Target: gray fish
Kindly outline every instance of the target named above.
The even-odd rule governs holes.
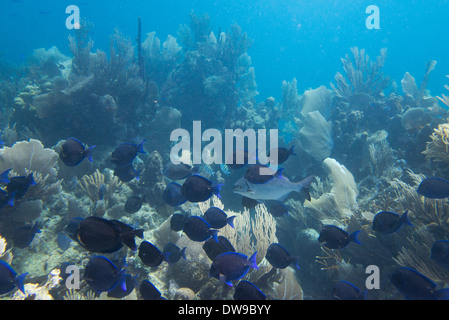
[[[292,192],[305,192],[308,199],[309,197],[308,192],[308,188],[315,176],[310,176],[296,183],[292,182],[287,178],[282,175],[282,168],[276,172],[273,178],[266,182],[261,184],[255,184],[250,182],[244,177],[240,178],[233,186],[233,191],[244,196],[245,197],[257,200],[277,200],[282,201]]]

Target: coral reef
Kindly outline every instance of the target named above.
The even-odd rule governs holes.
[[[319,111],[314,111],[307,113],[303,121],[303,126],[299,132],[299,140],[301,148],[315,160],[320,162],[330,156],[333,146],[331,123],[326,121]]]
[[[310,201],[305,202],[304,206],[315,213],[324,214],[325,219],[330,219],[331,223],[328,224],[341,224],[342,221],[351,217],[354,211],[358,209],[357,201],[358,191],[357,185],[352,174],[345,166],[340,164],[335,159],[327,158],[323,162],[323,168],[327,173],[332,185],[330,192],[321,194],[319,198],[314,198]]]
[[[5,147],[0,150],[0,170],[2,172],[8,169],[13,169],[12,171],[18,175],[22,176],[27,174],[27,172],[39,172],[44,179],[47,175],[52,182],[57,179],[57,170],[55,166],[59,155],[51,149],[47,148],[39,141],[32,138],[30,141],[21,141],[16,143],[11,147]]]
[[[369,103],[370,97],[377,98],[382,92],[386,88],[390,85],[390,78],[384,75],[381,70],[384,65],[387,51],[386,48],[382,49],[376,61],[371,61],[368,55],[365,54],[365,49],[360,50],[356,47],[351,48],[352,58],[348,55],[344,58],[341,59],[346,75],[346,79],[340,72],[335,75],[336,85],[330,84],[337,97],[349,100],[351,104],[362,104]]]
[[[437,96],[437,100],[438,99],[448,107],[449,107],[449,97],[443,94],[442,93],[442,97]],[[443,87],[447,90],[449,90],[449,86],[447,85],[446,85]],[[447,76],[448,77],[449,79],[449,76]]]
[[[24,287],[26,293],[22,293],[19,289],[12,297],[12,300],[54,300],[53,296],[50,293],[51,290],[60,285],[60,281],[63,279],[59,276],[61,271],[59,269],[55,269],[50,272],[46,281],[44,284],[40,285],[36,283],[26,283]]]
[[[439,162],[449,162],[449,123],[439,124],[437,129],[434,129],[434,133],[430,136],[431,140],[430,142],[427,142],[426,149],[421,153],[425,154],[428,159]]]
[[[149,241],[161,249],[170,242],[185,250],[186,258],[174,263],[163,262],[157,267],[150,268],[140,260],[138,252],[124,248],[106,257],[124,264],[127,273],[139,284],[144,280],[150,280],[167,299],[184,300],[207,299],[232,299],[235,288],[209,276],[211,262],[203,248],[203,243],[190,240],[183,232],[170,229],[173,212],[187,216],[204,214],[211,205],[220,208],[229,216],[235,215],[234,228],[228,225],[218,231],[218,235],[226,237],[238,252],[249,256],[257,252],[258,270],[251,269],[242,279],[253,282],[270,299],[331,299],[335,281],[346,280],[363,289],[366,265],[375,264],[381,269],[382,290],[369,290],[368,299],[402,299],[389,282],[390,272],[399,266],[407,266],[446,286],[449,282],[448,271],[429,258],[433,241],[449,238],[449,205],[446,199],[427,199],[416,192],[419,183],[427,176],[447,178],[449,157],[448,96],[433,97],[427,87],[437,61],[427,61],[420,86],[407,71],[398,85],[382,72],[386,61],[386,49],[382,49],[377,59],[371,60],[363,49],[354,48],[341,60],[344,72],[337,72],[331,86],[299,87],[296,79],[282,81],[278,98],[260,96],[249,51],[252,41],[237,24],[215,31],[207,14],[201,16],[191,12],[189,25],[180,26],[176,35],[160,40],[156,31],[146,33],[142,43],[142,26],[139,18],[137,46],[117,29],[109,38],[109,48],[105,51],[94,48],[93,24],[83,21],[69,38],[70,57],[62,54],[57,47],[35,49],[24,68],[0,62],[0,172],[11,169],[8,178],[33,174],[35,182],[21,199],[0,208],[0,259],[12,263],[17,271],[28,272],[25,294],[16,289],[2,299],[111,299],[107,293],[94,293],[82,277],[79,290],[68,290],[61,281],[63,261],[84,268],[92,254],[69,237],[68,222],[77,217],[99,216],[144,229],[144,239],[136,239],[137,247],[143,241]],[[172,145],[168,138],[173,129],[190,128],[193,120],[201,120],[213,129],[279,129],[279,145],[296,151],[281,167],[292,182],[312,174],[316,177],[310,188],[310,200],[304,200],[304,195],[292,193],[284,203],[289,213],[278,217],[270,213],[271,201],[248,208],[229,188],[247,169],[221,169],[215,164],[199,166],[199,172],[215,182],[224,183],[220,198],[215,196],[202,203],[185,203],[176,207],[167,206],[162,196],[169,179],[163,176]],[[137,178],[125,183],[114,176],[109,154],[118,143],[147,139],[146,153],[138,155],[133,163]],[[66,137],[75,137],[87,145],[97,145],[91,162],[85,161],[74,167],[67,167],[57,156]],[[317,241],[324,224],[334,224],[349,233],[359,231],[360,244],[352,243],[343,249],[330,250]],[[413,226],[405,226],[392,235],[382,235],[371,228],[378,211],[407,212]],[[275,268],[264,258],[271,243],[280,243],[297,259],[301,270]],[[13,240],[16,228],[36,223],[41,230],[25,248],[16,247]],[[130,213],[123,208],[130,197],[141,197],[143,204],[137,212]],[[125,299],[142,299],[139,289],[135,289]],[[182,156],[185,163],[191,164],[191,153],[187,150]]]

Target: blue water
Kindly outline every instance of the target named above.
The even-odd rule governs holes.
[[[314,1],[295,1],[291,0],[269,1],[211,1],[207,0],[189,1],[170,0],[164,1],[97,1],[1,0],[0,5],[0,51],[9,59],[19,62],[25,61],[35,48],[48,48],[55,45],[65,54],[69,54],[67,38],[72,32],[65,28],[66,6],[73,4],[79,6],[82,19],[95,23],[92,35],[97,49],[107,49],[108,39],[116,27],[134,40],[137,30],[137,17],[142,17],[142,34],[155,30],[161,40],[169,34],[176,36],[179,24],[189,24],[189,13],[193,10],[197,15],[209,14],[213,30],[225,29],[235,21],[254,42],[248,53],[256,70],[256,79],[261,99],[270,96],[279,97],[282,81],[297,78],[299,91],[332,83],[336,71],[343,71],[339,60],[354,46],[365,48],[368,55],[374,59],[383,47],[388,48],[388,56],[384,70],[398,83],[407,71],[420,81],[424,71],[425,63],[429,60],[437,60],[438,64],[427,87],[433,93],[438,95],[449,71],[449,62],[444,58],[449,56],[449,47],[447,40],[449,1],[416,1],[395,0],[361,1],[357,0],[339,1],[322,0]],[[380,30],[368,30],[365,25],[366,14],[364,9],[373,3],[380,8]]]

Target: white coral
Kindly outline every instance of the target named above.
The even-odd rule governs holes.
[[[40,300],[54,300],[52,296],[50,295],[49,291],[54,288],[58,286],[61,280],[60,275],[60,269],[53,269],[50,273],[45,284],[41,286],[38,284],[32,283],[28,283],[24,285],[24,289],[25,293],[19,290],[16,291],[11,300],[23,300],[27,299]]]
[[[28,141],[21,141],[16,143],[11,147],[7,147],[0,149],[0,172],[7,170],[12,168],[14,173],[22,176],[32,171],[38,172],[44,177],[48,175],[51,181],[57,180],[57,171],[55,167],[59,155],[53,150],[48,148],[44,148],[43,144],[39,140],[31,139]]]

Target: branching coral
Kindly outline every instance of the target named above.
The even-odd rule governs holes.
[[[321,256],[316,256],[316,260],[315,261],[321,265],[321,270],[328,270],[335,269],[339,268],[342,263],[349,263],[349,261],[345,262],[344,258],[342,257],[340,252],[339,250],[335,250],[329,249],[321,245],[321,249],[325,255]]]
[[[117,188],[122,184],[119,179],[115,176],[109,175],[108,179],[105,179],[105,175],[103,174],[97,169],[92,175],[84,175],[79,181],[79,186],[83,189],[90,199],[94,205],[100,200],[108,201]]]
[[[449,162],[449,123],[439,124],[437,130],[436,128],[430,137],[432,141],[428,142],[427,141],[426,150],[422,152],[428,158],[438,162]]]
[[[271,265],[264,259],[266,254],[267,249],[270,244],[278,242],[276,235],[276,221],[273,216],[269,213],[265,205],[260,204],[255,207],[255,216],[250,215],[250,210],[246,209],[242,212],[235,212],[231,210],[226,210],[220,200],[220,199],[214,196],[212,202],[214,206],[221,208],[230,216],[235,215],[234,224],[235,229],[228,225],[220,230],[220,235],[226,237],[234,247],[236,251],[249,256],[257,251],[256,260],[260,270],[252,270],[248,275],[248,279],[257,280],[263,275],[271,269]],[[209,206],[210,200],[199,204],[201,212],[205,212]]]
[[[218,128],[229,127],[234,110],[240,102],[248,102],[257,94],[256,87],[254,69],[251,69],[249,56],[245,53],[250,48],[251,42],[246,33],[243,33],[238,25],[234,24],[225,32],[221,32],[217,38],[210,30],[208,16],[199,17],[191,13],[191,27],[183,26],[178,33],[184,52],[182,61],[171,69],[167,79],[161,86],[161,95],[168,98],[168,104],[181,111],[183,115],[183,122],[187,124],[193,119],[197,119],[199,114],[208,119],[209,125]],[[185,107],[195,105],[195,108]]]
[[[349,99],[354,95],[358,95],[362,94],[374,97],[378,97],[383,90],[389,86],[390,82],[390,78],[382,73],[381,70],[384,65],[387,51],[385,48],[381,49],[380,56],[378,56],[376,61],[371,61],[368,55],[365,55],[365,49],[360,50],[356,47],[351,48],[352,58],[346,55],[346,58],[341,58],[346,75],[346,79],[340,72],[335,75],[336,85],[331,83],[331,86],[335,94],[340,98]]]
[[[449,108],[449,96],[447,96],[444,94],[442,94],[442,97],[437,96],[437,100],[438,99],[443,103]],[[444,88],[449,91],[449,85],[445,84],[447,85],[444,85]],[[449,74],[448,76],[445,76],[449,78]]]
[[[300,107],[301,99],[298,93],[297,86],[297,80],[294,78],[291,82],[285,81],[282,82],[282,105],[283,109],[287,112],[291,112],[293,114],[298,111]]]
[[[418,90],[417,86],[414,78],[407,72],[406,73],[401,81],[402,88],[405,95],[404,97],[406,102],[413,105],[413,106],[425,108],[433,105],[436,100],[432,97],[425,97],[425,93],[427,84],[429,79],[430,73],[435,67],[437,62],[435,60],[431,60],[426,63],[426,67],[424,76],[421,84]]]
[[[395,192],[397,200],[401,205],[403,210],[409,210],[412,217],[413,215],[414,220],[426,226],[435,226],[444,230],[449,226],[449,205],[446,200],[431,199],[423,197],[416,192],[418,186],[425,176],[416,174],[413,171],[409,170],[407,172],[409,176],[413,181],[413,185],[410,185],[403,181],[395,178],[390,184]]]
[[[392,259],[401,266],[413,268],[427,277],[434,281],[449,282],[449,271],[438,264],[430,258],[430,254],[433,243],[437,240],[427,227],[420,227],[413,234],[407,238],[407,243],[401,249],[396,258]]]
[[[379,143],[373,143],[369,145],[369,153],[371,161],[371,166],[373,175],[377,178],[380,178],[385,175],[390,175],[391,171],[392,171],[395,158],[393,153],[393,149],[388,144],[387,140],[383,140]]]

